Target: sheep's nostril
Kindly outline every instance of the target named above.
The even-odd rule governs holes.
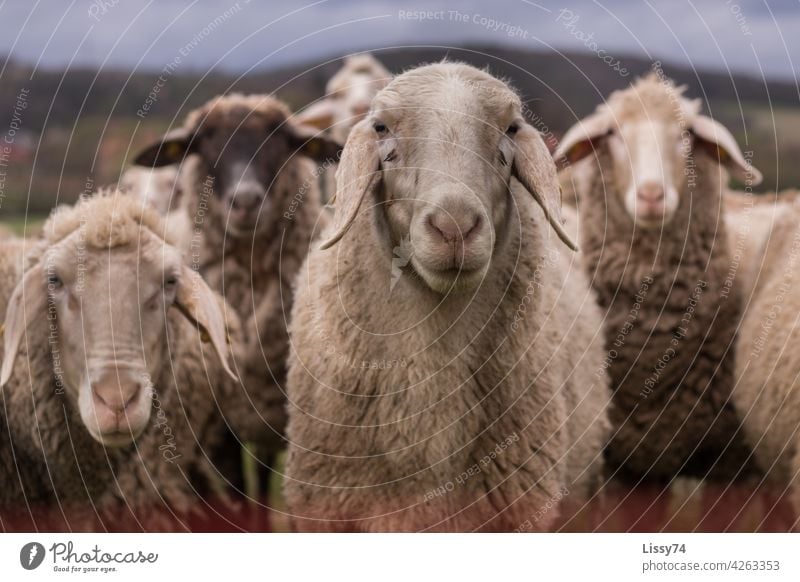
[[[235,193],[231,200],[231,206],[234,211],[251,211],[255,209],[260,205],[262,198],[260,195],[247,193]]]

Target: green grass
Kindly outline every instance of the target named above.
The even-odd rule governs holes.
[[[34,237],[38,235],[47,216],[29,215],[27,218],[23,215],[17,216],[5,217],[0,223],[0,225],[4,226],[11,230],[15,235],[20,236]]]

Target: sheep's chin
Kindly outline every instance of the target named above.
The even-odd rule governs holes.
[[[445,271],[427,268],[421,262],[412,260],[412,263],[415,270],[427,286],[435,292],[443,295],[447,294],[468,292],[477,288],[481,283],[485,277],[488,269],[488,262],[480,268],[469,270],[460,270],[454,269]]]

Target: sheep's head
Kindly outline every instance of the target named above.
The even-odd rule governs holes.
[[[327,82],[325,97],[302,112],[298,117],[301,122],[325,130],[329,129],[336,140],[343,143],[352,129],[369,111],[373,97],[390,82],[392,74],[376,59],[371,55],[366,53],[350,56],[346,59],[342,68]]]
[[[677,87],[670,81],[651,74],[625,90],[616,92],[592,115],[582,120],[567,132],[554,155],[558,163],[574,163],[605,149],[610,156],[612,168],[603,168],[607,183],[613,182],[627,212],[636,225],[643,228],[660,228],[672,219],[695,174],[693,155],[707,156],[725,167],[737,178],[756,184],[762,179],[760,173],[746,162],[732,135],[720,124],[705,116],[699,114],[700,102],[686,99],[683,95],[685,87]]]
[[[369,192],[381,192],[383,199],[375,208],[383,209],[393,242],[409,236],[413,249],[411,265],[429,287],[439,293],[478,286],[487,272],[499,236],[511,213],[510,182],[515,177],[529,190],[560,237],[574,248],[561,226],[560,194],[554,166],[541,136],[522,119],[520,99],[507,85],[487,73],[463,64],[446,63],[417,68],[398,77],[375,97],[370,115],[355,127],[347,142],[337,174],[335,233],[321,248],[327,248],[339,240],[351,226]]]
[[[183,127],[170,132],[160,140],[144,149],[135,159],[134,164],[153,167],[182,163],[187,156],[197,153],[207,175],[213,179],[214,199],[206,201],[208,205],[217,205],[227,218],[228,231],[231,236],[248,236],[258,229],[267,229],[272,222],[265,217],[281,215],[291,193],[275,191],[279,176],[294,156],[307,156],[319,162],[336,158],[340,146],[311,128],[292,121],[287,107],[282,102],[265,95],[231,95],[216,98],[189,115]]]
[[[152,407],[153,383],[159,381],[168,351],[168,311],[175,306],[209,336],[228,371],[223,314],[217,298],[194,271],[183,265],[181,253],[156,234],[160,228],[156,213],[131,196],[103,195],[55,212],[46,225],[39,255],[13,293],[6,316],[5,351],[0,380],[3,385],[9,380],[20,343],[33,322],[47,319],[48,338],[27,339],[50,347],[57,388],[62,388],[70,403],[77,408],[87,431],[104,446],[126,446],[148,426]]]

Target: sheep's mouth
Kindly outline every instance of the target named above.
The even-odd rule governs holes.
[[[117,430],[102,432],[96,435],[92,434],[93,437],[101,444],[106,447],[113,448],[120,448],[131,444],[143,431],[143,429],[138,431],[122,430]]]
[[[427,267],[420,262],[412,260],[412,265],[415,271],[428,287],[438,293],[443,294],[467,291],[474,289],[480,285],[486,274],[488,264],[478,268],[454,267],[439,269]]]

